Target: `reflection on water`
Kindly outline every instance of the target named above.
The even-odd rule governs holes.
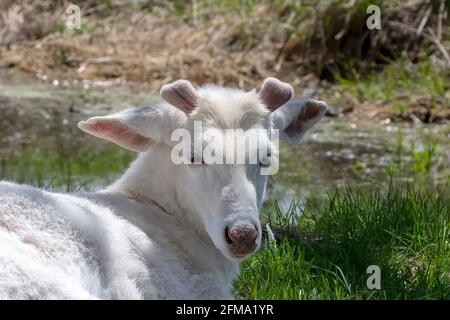
[[[78,188],[99,189],[116,178],[136,155],[106,142],[86,135],[76,127],[76,123],[93,115],[105,114],[134,105],[147,105],[156,100],[155,96],[124,84],[93,82],[87,83],[71,83],[50,81],[45,83],[16,75],[0,74],[0,143],[1,177],[54,189],[71,190]],[[350,123],[344,118],[326,118],[298,145],[294,147],[281,143],[280,169],[277,175],[269,179],[268,196],[278,198],[281,211],[288,211],[291,199],[304,196],[324,194],[337,186],[341,186],[348,181],[368,186],[386,180],[386,170],[389,165],[404,169],[415,177],[419,175],[429,175],[437,184],[449,181],[450,143],[450,129],[445,126],[412,126],[408,124],[396,125],[390,122],[371,124]]]

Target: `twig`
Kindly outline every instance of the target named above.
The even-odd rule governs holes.
[[[94,64],[116,64],[121,65],[122,63],[121,61],[115,60],[107,56],[103,57],[101,57],[93,59],[90,59],[86,61],[79,67],[77,71],[78,73],[82,73],[86,70],[89,65]]]
[[[438,48],[441,52],[446,60],[449,67],[450,67],[450,56],[449,54],[439,39],[434,32],[432,28],[428,28],[429,38]]]
[[[440,4],[438,16],[437,25],[437,35],[436,35],[439,40],[443,39],[442,38],[442,23],[445,7],[445,2],[442,0]]]
[[[430,5],[426,11],[426,12],[421,21],[416,31],[416,35],[418,36],[421,35],[422,32],[427,22],[432,11],[432,7]]]

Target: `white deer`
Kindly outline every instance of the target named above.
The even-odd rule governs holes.
[[[294,94],[291,86],[274,78],[267,78],[259,90],[245,91],[208,85],[197,89],[188,81],[182,79],[162,87],[161,96],[165,101],[151,107],[130,109],[113,115],[95,117],[79,123],[81,130],[140,153],[122,177],[104,190],[93,193],[63,194],[49,192],[32,187],[6,182],[0,182],[0,299],[232,299],[232,283],[239,273],[239,263],[258,249],[261,239],[261,230],[258,211],[264,196],[267,175],[262,175],[259,167],[276,160],[277,145],[266,139],[265,146],[268,150],[264,163],[250,164],[175,164],[171,157],[176,142],[171,137],[174,129],[183,128],[191,133],[193,140],[209,144],[224,143],[223,136],[226,129],[278,129],[282,138],[294,144],[323,116],[327,108],[325,103],[315,100],[288,102]],[[200,121],[206,129],[202,136],[193,129],[195,120]],[[209,132],[207,141],[204,133]]]

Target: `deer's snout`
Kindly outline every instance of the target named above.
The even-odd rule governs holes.
[[[248,225],[241,225],[228,228],[228,226],[225,230],[225,237],[229,247],[230,254],[237,257],[243,257],[253,252],[257,246],[257,242],[258,232],[255,226]]]

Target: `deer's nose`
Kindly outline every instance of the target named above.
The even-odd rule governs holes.
[[[240,256],[244,256],[249,254],[253,252],[258,244],[256,242],[258,234],[256,227],[249,225],[241,225],[230,228],[227,227],[225,230],[225,237],[227,242],[229,246],[229,250],[232,255]]]

